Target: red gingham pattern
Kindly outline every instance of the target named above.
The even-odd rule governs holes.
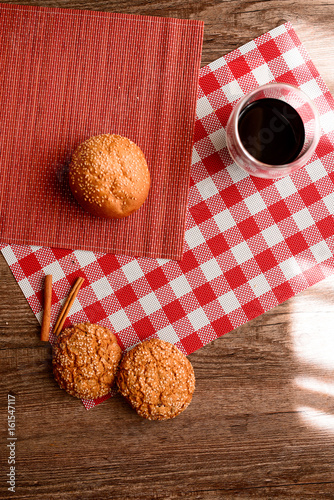
[[[291,26],[288,22],[200,69],[196,124],[183,258],[179,261],[139,258],[99,253],[24,246],[5,246],[2,251],[37,318],[41,320],[43,274],[51,273],[54,277],[52,313],[52,323],[56,320],[61,304],[78,275],[86,278],[67,323],[90,320],[114,329],[124,350],[151,336],[175,343],[186,355],[270,309],[333,273],[334,225],[333,217],[334,205],[334,101]],[[276,180],[267,180],[249,176],[233,163],[226,149],[224,128],[231,110],[240,97],[257,86],[274,80],[297,84],[312,98],[321,115],[322,135],[317,150],[307,165],[290,176]],[[97,402],[83,402],[89,408]]]
[[[186,214],[198,81],[203,33],[203,21],[128,15],[89,11],[0,4],[0,124],[0,209],[1,213],[0,238],[6,243],[39,245],[52,247],[100,251],[145,257],[181,258]],[[106,220],[92,216],[76,203],[69,189],[68,170],[71,155],[81,141],[103,133],[115,133],[128,137],[144,151],[151,175],[151,190],[143,206],[128,218],[120,220]]]

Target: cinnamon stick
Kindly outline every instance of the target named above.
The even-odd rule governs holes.
[[[55,335],[58,335],[61,331],[72,306],[84,281],[84,278],[80,277],[79,277],[72,288],[70,293],[61,311],[57,321],[55,325],[54,330]]]
[[[51,312],[52,290],[52,275],[46,275],[44,283],[44,306],[42,322],[40,338],[41,341],[49,341],[50,320]]]

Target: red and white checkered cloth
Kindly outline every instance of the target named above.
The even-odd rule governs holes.
[[[3,247],[2,252],[37,318],[41,321],[43,275],[50,273],[54,276],[52,322],[56,320],[63,301],[77,276],[83,275],[86,279],[67,322],[92,321],[114,329],[124,350],[147,338],[156,336],[176,344],[186,355],[279,304],[334,272],[333,252],[334,248],[334,100],[292,27],[288,23],[276,28],[201,69],[186,228],[184,253],[181,261],[127,257],[109,254],[12,245]],[[322,135],[317,151],[307,165],[290,176],[273,181],[249,176],[233,163],[226,149],[224,128],[231,111],[238,99],[257,86],[274,80],[297,85],[312,98],[321,115]],[[84,401],[87,409],[100,401]]]

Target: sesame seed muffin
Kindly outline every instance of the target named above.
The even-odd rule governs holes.
[[[185,410],[191,401],[195,386],[195,377],[193,368],[190,362],[182,352],[174,344],[157,339],[151,339],[137,345],[125,354],[120,364],[117,380],[118,389],[140,416],[152,420],[164,420],[173,418]]]
[[[96,216],[104,218],[122,218],[128,216],[140,208],[148,196],[150,185],[150,175],[144,154],[136,144],[127,138],[113,134],[104,134],[92,137],[80,144],[72,156],[69,172],[69,182],[72,193],[81,206],[87,211]]]
[[[53,372],[56,380],[61,388],[68,392],[71,395],[83,399],[94,399],[107,395],[114,383],[119,363],[121,359],[122,353],[121,349],[114,334],[108,329],[96,324],[86,323],[79,323],[63,330],[56,340],[53,347]]]

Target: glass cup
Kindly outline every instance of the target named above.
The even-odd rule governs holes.
[[[305,165],[311,157],[315,150],[319,140],[320,134],[320,124],[318,112],[310,98],[301,90],[289,84],[279,83],[270,83],[259,87],[248,94],[240,100],[234,108],[229,118],[226,128],[226,135],[227,147],[231,156],[237,165],[250,174],[259,177],[273,179],[282,177],[290,174]],[[263,163],[250,154],[241,141],[238,128],[239,119],[242,112],[246,107],[253,102],[265,98],[278,99],[285,102],[291,106],[297,111],[303,122],[305,131],[305,140],[299,155],[292,162],[284,164],[274,165]],[[266,141],[266,146],[275,132],[275,122],[272,127],[261,130],[262,134]]]

